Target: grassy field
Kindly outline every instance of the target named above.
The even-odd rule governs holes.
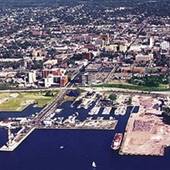
[[[128,89],[133,90],[148,91],[170,91],[170,89],[166,88],[168,87],[164,85],[160,85],[159,87],[152,87],[140,86],[129,84],[99,84],[101,85],[97,85],[94,87],[98,87],[113,88],[117,88]]]
[[[43,107],[44,106],[48,103],[53,99],[53,96],[45,96],[45,92],[24,92],[22,93],[0,93],[0,111],[21,111],[27,106],[32,103],[36,103],[39,107]],[[57,93],[56,91],[52,94],[56,95]]]

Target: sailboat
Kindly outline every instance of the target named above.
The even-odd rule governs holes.
[[[97,167],[95,162],[93,160],[92,165],[92,167],[95,168]]]

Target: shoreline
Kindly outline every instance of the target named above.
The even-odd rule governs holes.
[[[60,128],[54,127],[33,127],[35,128],[31,128],[26,135],[21,138],[20,139],[19,141],[15,141],[15,138],[17,138],[17,136],[13,139],[11,144],[9,144],[9,147],[7,144],[8,142],[0,148],[0,152],[11,152],[15,151],[15,148],[16,150],[23,141],[24,143],[24,141],[33,131],[38,130],[80,130],[95,131],[114,131],[115,127],[111,128],[97,128],[99,127],[94,128],[96,127],[92,128],[94,127],[88,128],[84,127],[80,128],[81,127],[74,127],[76,128],[70,127],[71,128],[67,127]],[[18,135],[20,135],[19,133]]]

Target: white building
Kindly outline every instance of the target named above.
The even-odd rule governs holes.
[[[36,71],[30,71],[28,74],[28,81],[31,85],[32,84],[36,82]]]
[[[49,74],[47,78],[44,78],[44,86],[48,88],[49,87],[54,83],[54,79],[53,75],[50,74],[50,76]]]
[[[128,48],[128,46],[124,44],[120,44],[119,47],[119,51],[122,52],[126,52]]]
[[[155,44],[154,37],[152,36],[150,37],[149,46],[151,48],[153,48],[154,44]]]
[[[160,44],[161,48],[161,49],[166,50],[170,50],[170,42],[166,41],[164,41]]]
[[[153,54],[145,55],[141,54],[137,54],[135,57],[136,62],[145,61],[145,62],[150,61],[153,59]]]

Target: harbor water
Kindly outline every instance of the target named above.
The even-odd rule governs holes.
[[[139,156],[122,156],[117,153],[117,151],[113,151],[110,147],[113,137],[116,132],[123,132],[125,129],[127,121],[133,107],[129,107],[127,110],[127,115],[121,116],[114,117],[119,120],[117,126],[115,130],[36,130],[13,152],[0,152],[0,165],[2,170],[93,170],[92,162],[95,162],[96,166],[95,170],[169,170],[170,154],[170,150],[167,148],[165,156],[161,157]],[[6,142],[7,138],[7,134],[5,129],[0,129],[0,145],[2,145]],[[63,116],[64,114],[64,108],[67,113],[70,113],[69,103],[64,103],[63,108]],[[84,119],[85,115],[84,113],[82,118],[81,116],[80,119]],[[137,109],[135,107],[134,111]]]

